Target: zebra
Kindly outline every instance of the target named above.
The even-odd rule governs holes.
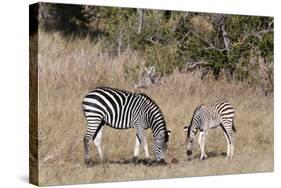
[[[131,93],[127,91],[106,87],[98,87],[86,95],[83,100],[82,105],[83,111],[87,121],[88,127],[84,139],[84,158],[86,165],[89,165],[91,161],[89,153],[89,143],[93,140],[98,152],[101,161],[103,161],[103,152],[101,146],[102,131],[105,125],[117,129],[124,129],[135,128],[136,132],[136,136],[133,159],[136,160],[138,159],[140,145],[142,144],[145,152],[145,158],[150,161],[150,155],[149,155],[147,142],[144,130],[150,128],[152,129],[153,143],[152,151],[155,155],[158,162],[165,162],[165,155],[167,148],[169,137],[171,131],[167,129],[164,117],[158,105],[148,96],[142,93]]]
[[[219,126],[221,127],[223,131],[227,141],[227,158],[233,158],[234,152],[234,134],[236,130],[234,126],[234,116],[235,112],[233,107],[227,100],[223,99],[224,100],[220,100],[206,104],[202,104],[195,109],[190,125],[183,127],[186,133],[187,155],[189,160],[190,158],[191,160],[195,142],[194,140],[199,129],[200,133],[198,138],[198,142],[200,146],[201,152],[200,160],[203,160],[207,158],[207,155],[205,149],[206,138],[208,134],[209,129],[213,129]]]

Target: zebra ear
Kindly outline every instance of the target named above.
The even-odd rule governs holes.
[[[188,127],[186,125],[184,128],[185,133],[186,132],[188,131]]]
[[[165,138],[165,133],[164,132],[160,132],[158,136],[159,139],[161,139]]]
[[[168,129],[167,132],[170,137],[171,131],[171,129]]]
[[[169,129],[168,129],[165,136],[165,142],[168,142],[169,141],[170,133],[171,135],[171,130]]]

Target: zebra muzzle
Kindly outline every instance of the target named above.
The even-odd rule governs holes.
[[[189,156],[192,155],[192,151],[191,150],[187,150],[186,154]]]

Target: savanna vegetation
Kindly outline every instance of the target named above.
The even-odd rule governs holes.
[[[273,171],[273,18],[265,17],[216,14],[104,7],[80,5],[40,4],[38,17],[39,21],[39,28],[31,31],[31,46],[36,47],[37,36],[39,42],[38,49],[31,48],[31,58],[35,58],[38,51],[38,138],[39,180],[41,185],[65,184],[163,178]],[[83,163],[83,137],[87,125],[81,109],[81,102],[86,93],[98,86],[109,86],[135,92],[142,92],[154,99],[163,112],[168,126],[172,131],[167,156],[168,166],[149,166],[142,164],[127,163],[133,156],[135,133],[134,129],[122,131],[106,128],[102,140],[107,162],[100,163],[94,144],[91,148],[92,157],[97,163],[88,169]],[[204,161],[199,161],[199,150],[197,146],[194,160],[188,161],[185,152],[185,137],[183,127],[189,123],[194,110],[199,104],[215,100],[221,98],[228,98],[236,110],[235,124],[237,129],[234,160],[225,159],[226,142],[221,129],[211,130],[207,139],[207,151],[210,157]],[[154,67],[158,82],[152,82],[146,88],[136,87],[136,83],[142,81],[146,68]],[[146,133],[151,154],[152,137],[148,129]]]
[[[161,76],[171,75],[175,69],[184,72],[198,68],[202,71],[202,77],[213,75],[217,80],[221,76],[247,83],[251,86],[261,88],[267,95],[273,92],[273,17],[248,16],[202,13],[171,11],[125,8],[108,7],[88,6],[84,5],[76,6],[61,4],[41,4],[39,13],[40,29],[47,32],[59,32],[68,40],[88,37],[91,41],[93,45],[97,43],[102,44],[102,52],[107,52],[112,56],[119,56],[128,50],[136,52],[145,60],[145,66],[156,66],[156,72]]]

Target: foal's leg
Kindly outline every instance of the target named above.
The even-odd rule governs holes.
[[[199,135],[198,142],[200,146],[201,152],[200,160],[203,160],[207,158],[207,155],[205,149],[206,141],[207,131],[200,131]]]
[[[223,130],[225,136],[227,141],[227,158],[228,158],[232,159],[234,154],[234,140],[235,142],[233,135],[234,137],[233,133],[232,126],[231,122],[224,122],[220,125]]]

